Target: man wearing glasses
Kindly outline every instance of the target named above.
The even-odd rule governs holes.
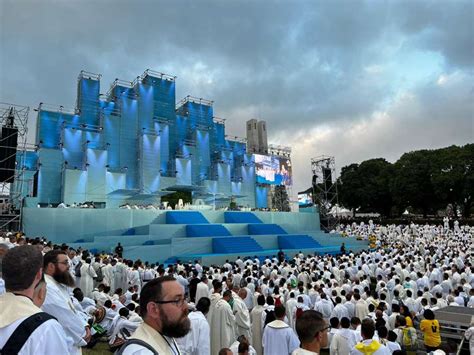
[[[141,315],[144,321],[133,334],[129,341],[120,349],[119,354],[132,355],[151,355],[155,354],[166,355],[179,355],[181,354],[174,338],[184,337],[190,330],[191,325],[188,316],[188,305],[186,301],[183,288],[173,276],[164,276],[152,280],[145,285],[140,294],[140,303]]]
[[[321,348],[326,348],[328,345],[328,333],[331,329],[323,318],[321,313],[313,310],[307,310],[296,320],[296,324],[295,326],[298,337],[301,343],[299,348],[293,351],[291,355],[312,355],[319,354]]]

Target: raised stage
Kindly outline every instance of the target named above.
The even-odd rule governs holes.
[[[281,247],[289,257],[300,251],[304,253],[335,253],[339,251],[341,243],[345,242],[347,250],[358,251],[367,247],[367,242],[325,233],[319,229],[319,214],[282,212],[181,211],[157,210],[98,209],[62,208],[23,208],[23,229],[28,236],[43,236],[56,243],[66,243],[74,248],[82,247],[95,252],[105,251],[110,253],[119,241],[124,247],[124,258],[161,263],[178,259],[183,260],[197,259],[205,264],[220,263],[237,256],[264,256],[274,255]]]

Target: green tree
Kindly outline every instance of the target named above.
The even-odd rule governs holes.
[[[468,217],[472,206],[472,196],[474,189],[474,144],[470,144],[463,147],[453,146],[434,151],[431,166],[431,180],[436,197],[443,208],[449,204],[453,205],[455,213],[457,213],[458,207],[462,206],[462,213],[464,217]]]
[[[385,216],[390,216],[393,204],[390,189],[391,181],[393,174],[393,165],[382,158],[366,160],[360,164],[352,164],[341,169],[341,175],[338,181],[338,192],[339,202],[344,206],[353,210],[360,208],[361,210],[373,212],[377,212]]]
[[[358,171],[359,165],[354,163],[341,168],[341,174],[337,181],[338,185],[338,199],[340,204],[347,208],[352,210],[354,215],[356,209],[361,206],[361,198],[359,195],[360,190],[363,183],[359,177]]]
[[[431,179],[432,170],[431,161],[433,157],[433,151],[425,150],[420,150],[403,154],[401,158],[394,164],[395,169],[391,187],[393,199],[401,211],[410,206],[422,212],[424,217],[430,212],[432,212],[440,206],[435,194],[433,185]]]
[[[361,196],[362,200],[361,206],[364,210],[377,212],[384,216],[390,216],[393,204],[390,188],[393,175],[393,165],[382,158],[366,160],[360,164],[359,169],[360,178],[362,179],[363,183],[361,192],[358,194]]]
[[[274,192],[272,196],[272,207],[277,209],[278,211],[289,212],[290,210],[289,197],[285,186],[283,185],[276,185],[274,189]]]

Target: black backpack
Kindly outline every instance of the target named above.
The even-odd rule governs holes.
[[[274,321],[275,319],[276,321],[276,316],[274,310],[265,310],[266,316],[265,320],[264,327],[269,323]]]
[[[41,312],[34,314],[27,318],[22,322],[20,324],[11,335],[7,341],[2,349],[0,349],[0,355],[9,355],[18,354],[28,339],[31,334],[40,326],[45,322],[51,319],[56,319],[56,318],[44,312]]]
[[[76,277],[81,277],[81,272],[80,270],[82,265],[82,261],[78,261],[80,262],[75,266],[74,271]]]
[[[104,278],[102,270],[102,267],[99,267],[96,271],[97,277],[96,275],[95,281],[98,282],[102,282]]]

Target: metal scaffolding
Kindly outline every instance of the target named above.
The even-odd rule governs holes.
[[[339,216],[336,214],[335,216],[330,213],[332,207],[336,206],[338,203],[338,197],[335,166],[335,158],[332,156],[326,156],[322,155],[311,159],[311,167],[313,176],[312,180],[313,202],[319,206],[320,219],[322,228],[328,232],[334,229],[340,222]]]
[[[21,223],[21,214],[22,204],[21,193],[25,184],[29,185],[32,181],[25,179],[25,160],[27,148],[27,140],[29,107],[0,102],[0,127],[5,127],[16,128],[18,132],[17,146],[15,152],[16,159],[13,178],[0,183],[0,196],[3,201],[0,213],[0,230],[19,230]],[[0,149],[7,149],[5,141],[7,137],[5,137],[0,140]],[[5,170],[5,168],[0,167],[0,170]]]

